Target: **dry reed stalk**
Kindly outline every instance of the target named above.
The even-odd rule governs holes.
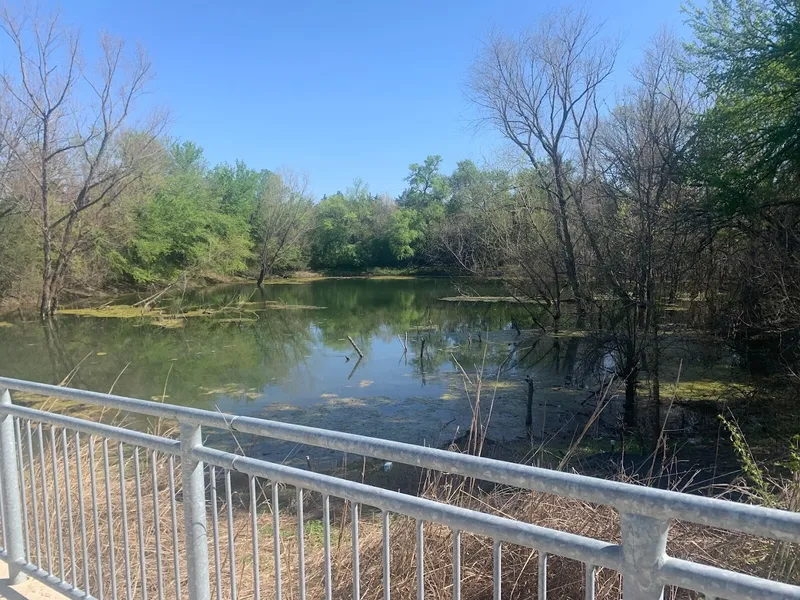
[[[63,578],[97,595],[101,582],[105,597],[126,598],[125,555],[128,550],[132,598],[177,600],[176,580],[186,590],[181,500],[180,461],[176,456],[172,475],[169,457],[140,450],[139,461],[141,508],[137,503],[133,449],[125,447],[122,481],[117,444],[109,443],[110,506],[106,503],[103,442],[95,440],[93,459],[87,437],[81,436],[80,462],[76,458],[75,435],[69,434],[64,448],[61,430],[55,430],[56,450],[53,454],[49,426],[31,425],[32,462],[27,448],[27,426],[22,422],[23,474],[31,562],[49,569],[44,533],[50,538],[54,574],[62,575],[58,552],[59,531],[64,549]],[[425,471],[418,493],[437,501],[612,542],[619,542],[619,521],[615,510],[567,498],[480,484],[466,478]],[[231,507],[233,529],[228,532],[225,482],[221,471],[217,469],[217,507],[209,502],[208,527],[212,532],[212,510],[218,511],[220,570],[215,569],[213,538],[209,542],[212,598],[219,585],[220,599],[231,600],[231,573],[235,573],[238,600],[253,599],[257,575],[262,598],[274,596],[275,584],[270,482],[260,481],[257,487],[259,572],[254,574],[249,491],[234,480]],[[775,555],[784,566],[797,564],[798,549],[727,531],[678,522],[672,526],[668,548],[670,555],[761,576],[776,576]],[[392,598],[416,598],[416,521],[394,514],[390,520]],[[437,600],[452,597],[452,533],[445,525],[424,524],[426,598]],[[379,513],[363,507],[359,521],[361,599],[370,600],[383,598],[382,525]],[[349,503],[331,499],[332,585],[334,599],[352,598],[353,562]],[[485,600],[492,598],[492,540],[462,531],[462,599]],[[306,582],[309,598],[322,597],[325,592],[320,494],[304,493]],[[294,489],[279,490],[281,544],[280,567],[285,599],[298,598],[297,525]],[[503,599],[535,598],[538,581],[537,551],[506,544],[503,548]],[[548,599],[583,598],[584,565],[555,555],[548,563]],[[481,454],[489,421],[480,412],[483,365],[472,381],[462,368],[466,390],[472,390],[473,419],[466,451]],[[620,575],[607,569],[597,571],[596,598],[603,600],[620,598]],[[37,552],[35,540],[32,483],[36,489],[40,540]],[[668,588],[666,599],[698,598],[698,594]],[[81,487],[87,552],[84,559],[80,512]],[[155,570],[160,556],[164,585],[159,594]],[[123,544],[123,489],[126,507],[128,545]],[[175,436],[160,422],[151,425],[160,436]],[[233,540],[235,564],[231,565],[228,550],[229,536]],[[176,546],[173,542],[172,506],[176,514]],[[44,493],[48,499],[49,513],[43,512]],[[176,552],[180,563],[177,575],[173,565]],[[38,443],[40,430],[44,442],[40,456]],[[75,542],[70,553],[70,528]],[[93,475],[97,494],[91,494]],[[160,526],[157,545],[156,524]]]

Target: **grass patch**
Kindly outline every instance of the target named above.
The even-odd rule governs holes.
[[[180,318],[160,318],[151,322],[152,326],[153,325],[167,329],[175,329],[184,327],[185,323],[185,320]]]
[[[160,310],[146,309],[129,305],[113,305],[93,308],[75,308],[59,309],[56,314],[86,317],[107,318],[127,318],[160,317],[162,313]]]
[[[538,302],[535,299],[522,297],[518,298],[507,296],[471,296],[462,295],[456,296],[439,298],[440,301],[449,302],[491,303],[517,303],[534,304]]]
[[[265,280],[261,285],[281,285],[304,284],[322,280],[331,279],[330,277],[322,276],[308,276],[310,277],[294,278],[284,278]]]
[[[324,530],[323,521],[314,519],[316,520],[307,520],[304,525],[304,532],[308,539],[313,542],[321,545],[324,541]]]
[[[667,386],[666,391],[670,394],[674,393],[677,399],[682,400],[725,401],[749,395],[755,391],[755,387],[746,383],[740,383],[728,382],[710,379],[701,379],[692,381],[682,381],[676,386]]]
[[[323,310],[327,307],[309,305],[287,304],[275,302],[256,303],[249,302],[239,305],[216,308],[194,308],[181,312],[171,311],[161,308],[146,308],[129,305],[115,305],[91,308],[67,308],[58,310],[56,314],[90,318],[131,319],[142,319],[149,320],[150,324],[167,329],[182,328],[185,323],[185,319],[196,318],[212,318],[221,323],[232,323],[255,322],[259,319],[255,313],[276,310]]]

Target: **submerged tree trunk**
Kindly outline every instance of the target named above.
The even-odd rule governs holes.
[[[40,303],[40,314],[42,319],[46,319],[52,314],[51,312],[52,300],[51,302],[50,289],[48,279],[48,277],[43,277],[43,285]]]
[[[654,445],[658,445],[661,435],[661,428],[660,369],[660,351],[658,335],[658,321],[655,309],[653,309],[652,324],[652,337],[651,341],[652,347],[651,363],[650,367],[651,389],[651,422],[653,439],[655,440]]]
[[[556,213],[556,235],[564,255],[564,264],[567,281],[576,303],[576,328],[583,328],[586,323],[586,304],[582,289],[580,284],[576,262],[574,245],[571,233],[568,215],[566,186],[561,181],[562,161],[557,154],[553,162],[555,172],[556,192],[554,202]]]
[[[529,437],[531,436],[532,422],[533,396],[534,390],[533,379],[529,376],[526,377],[527,385],[527,393],[526,416],[526,427]]]
[[[266,277],[267,273],[267,269],[265,265],[262,265],[257,279],[257,287],[261,288]]]
[[[635,430],[637,419],[637,383],[639,372],[638,366],[633,366],[629,369],[625,382],[624,421],[624,426],[626,430]]]

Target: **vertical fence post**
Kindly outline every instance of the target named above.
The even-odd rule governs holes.
[[[210,586],[208,544],[204,472],[204,464],[192,458],[192,449],[202,445],[201,430],[199,426],[180,423],[181,462],[183,497],[185,549],[187,567],[189,600],[211,600]]]
[[[5,546],[8,555],[9,581],[12,586],[25,580],[25,575],[18,563],[25,561],[22,521],[22,510],[17,459],[17,446],[15,440],[14,416],[4,415],[0,420],[0,482],[2,486],[3,516],[6,532]],[[0,405],[11,405],[11,397],[8,389],[0,389]]]
[[[663,587],[655,579],[655,574],[660,564],[666,557],[666,544],[670,522],[639,514],[621,513],[620,516],[624,563],[623,582],[623,600],[663,600]]]

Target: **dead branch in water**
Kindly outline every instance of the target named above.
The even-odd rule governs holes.
[[[346,337],[353,347],[358,354],[360,358],[363,358],[363,354],[352,338],[348,334]]]

